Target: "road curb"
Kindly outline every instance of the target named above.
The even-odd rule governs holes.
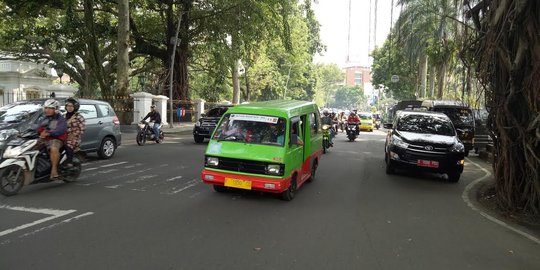
[[[476,199],[470,200],[470,194],[475,194],[478,189],[479,185],[488,181],[491,176],[491,172],[471,160],[467,157],[467,161],[482,170],[486,174],[481,177],[476,179],[472,182],[467,185],[462,194],[462,198],[467,205],[473,210],[479,213],[480,215],[489,220],[518,234],[540,245],[540,239],[520,229],[515,226],[511,225],[489,214],[481,209],[482,208],[476,200]]]

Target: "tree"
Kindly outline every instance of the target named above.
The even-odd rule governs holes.
[[[118,30],[118,53],[117,58],[118,64],[117,75],[117,94],[121,96],[127,96],[129,93],[129,73],[130,69],[129,60],[129,0],[118,0],[119,19]],[[127,119],[123,119],[123,123],[127,121]]]
[[[365,99],[362,87],[360,86],[342,86],[336,90],[335,97],[335,101],[331,105],[331,107],[335,108],[350,109],[354,109],[363,108],[365,103]]]
[[[331,102],[331,98],[333,98],[338,87],[340,83],[343,83],[345,77],[344,73],[337,65],[333,64],[318,64],[314,66],[314,72],[317,78],[315,92],[315,97],[313,101],[320,106],[327,106]]]
[[[486,95],[486,103],[490,112],[488,122],[493,134],[495,150],[493,166],[497,195],[500,205],[508,211],[540,216],[540,135],[540,70],[540,26],[538,22],[540,3],[534,0],[511,0],[505,1],[493,0],[491,1],[472,1],[468,16],[477,29],[471,45],[475,54],[477,75],[485,87]]]

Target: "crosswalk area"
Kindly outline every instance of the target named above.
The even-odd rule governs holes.
[[[175,195],[182,192],[186,192],[198,185],[202,186],[202,182],[198,177],[197,171],[192,169],[188,170],[189,166],[181,164],[169,164],[151,165],[140,162],[118,161],[112,162],[103,160],[99,160],[83,164],[82,172],[75,185],[81,187],[94,187],[112,190],[139,192],[153,192],[165,195]]]

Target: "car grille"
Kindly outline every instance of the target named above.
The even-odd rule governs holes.
[[[201,126],[203,127],[207,127],[214,128],[216,126],[216,122],[212,121],[202,121]]]
[[[258,174],[267,174],[267,165],[271,164],[271,163],[256,161],[238,159],[226,158],[219,157],[219,165],[215,168],[224,170],[240,172]],[[281,175],[283,175],[284,168],[282,164],[281,167]]]
[[[449,148],[441,145],[433,145],[429,144],[423,145],[419,145],[409,144],[408,149],[413,151],[418,152],[432,154],[443,154],[447,152],[448,152]],[[427,150],[426,147],[428,147],[429,148]],[[430,148],[429,147],[432,147],[432,149]]]

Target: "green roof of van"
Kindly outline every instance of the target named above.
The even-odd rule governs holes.
[[[238,105],[230,108],[226,113],[241,113],[263,115],[268,115],[284,117],[288,118],[300,115],[311,112],[317,110],[317,106],[312,102],[292,100],[272,100],[274,101],[257,102],[245,104]]]

